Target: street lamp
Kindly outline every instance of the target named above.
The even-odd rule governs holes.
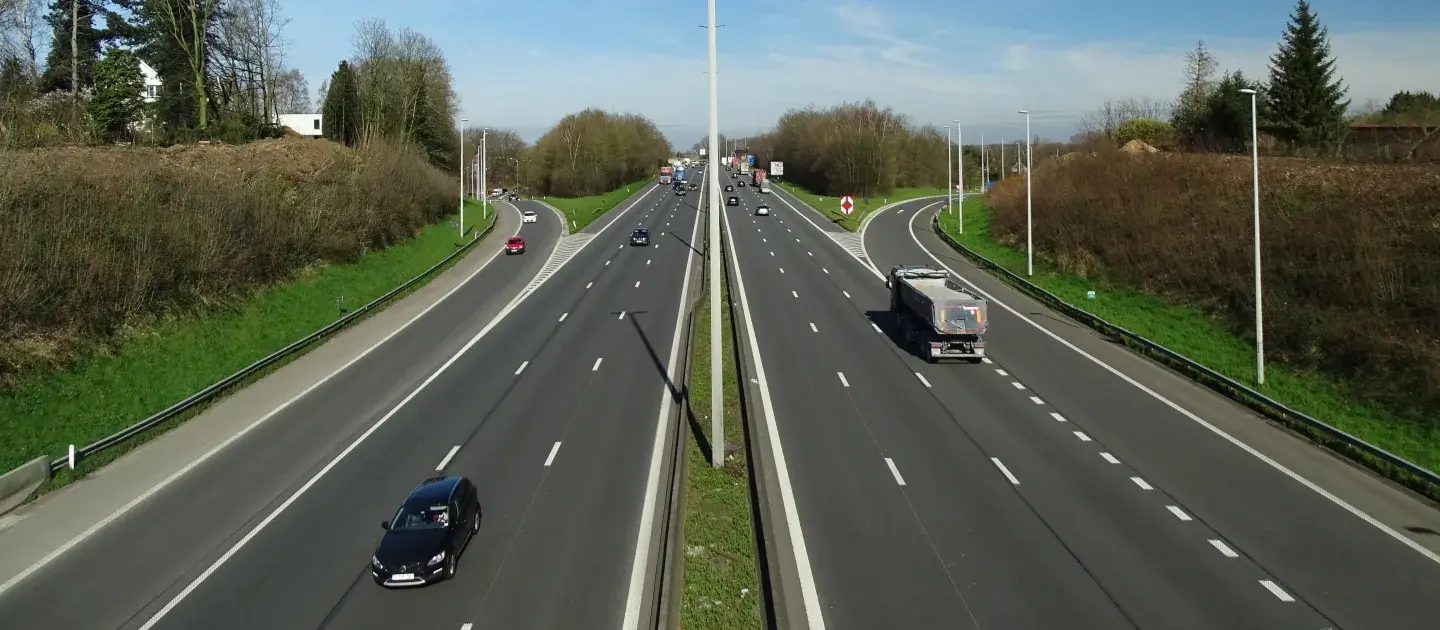
[[[963,235],[963,211],[964,191],[963,168],[963,130],[958,119],[951,121],[956,125],[957,137],[957,182],[959,202],[956,205],[955,213],[957,214],[957,227],[958,233]]]
[[[708,243],[706,250],[709,258],[710,340],[722,339],[721,320],[721,274],[720,213],[724,210],[720,203],[719,182],[715,167],[718,139],[718,105],[716,0],[707,0],[708,29],[709,127],[710,164],[708,169],[710,188],[708,215]],[[723,407],[722,342],[712,341],[710,355],[712,433],[710,441],[712,449],[711,462],[714,468],[721,468],[724,463],[725,442]]]
[[[468,122],[467,118],[461,118],[460,146],[459,157],[460,163],[459,167],[460,183],[459,228],[462,239],[465,231],[464,216],[464,197],[466,189],[465,181],[466,177],[464,144],[464,124]]]
[[[1033,249],[1031,171],[1032,162],[1031,157],[1031,147],[1030,112],[1026,110],[1019,110],[1019,113],[1025,115],[1026,121],[1026,131],[1025,150],[1026,154],[1025,173],[1026,180],[1027,226],[1027,276],[1033,276]]]
[[[984,192],[986,183],[988,183],[988,164],[983,133],[980,133],[981,164],[980,169],[982,172],[982,193]]]
[[[954,202],[953,190],[954,192],[953,182],[953,178],[951,150],[951,126],[946,125],[947,171],[947,211]]]
[[[1245,88],[1239,91],[1250,96],[1252,113],[1253,220],[1254,278],[1255,306],[1256,363],[1256,378],[1259,385],[1264,385],[1264,353],[1261,250],[1258,151],[1258,127],[1257,94],[1255,89]]]

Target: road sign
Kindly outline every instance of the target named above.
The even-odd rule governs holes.
[[[747,163],[752,166],[754,165],[755,161],[755,156],[752,154],[750,154],[746,156],[747,160]]]
[[[854,205],[852,197],[847,195],[841,198],[840,206],[842,214],[848,216],[852,214]]]
[[[770,164],[770,175],[777,176],[783,175],[783,162],[776,161],[772,161]]]

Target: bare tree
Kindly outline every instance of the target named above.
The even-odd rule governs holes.
[[[1202,41],[1198,41],[1195,49],[1187,53],[1184,73],[1185,87],[1178,98],[1174,113],[1173,123],[1185,133],[1197,125],[1216,86],[1215,74],[1218,69],[1218,63]]]
[[[212,73],[219,81],[219,87],[229,105],[249,113],[266,122],[273,122],[276,116],[275,95],[285,59],[284,29],[290,21],[281,14],[277,0],[227,0],[220,11],[215,28],[215,51]]]
[[[1085,134],[1102,134],[1112,138],[1120,125],[1129,120],[1137,118],[1149,118],[1163,121],[1169,118],[1172,107],[1169,103],[1149,98],[1128,98],[1119,100],[1107,100],[1096,109],[1082,115],[1080,119],[1080,131]]]
[[[22,61],[29,76],[33,78],[39,74],[38,53],[40,40],[43,35],[43,16],[48,3],[44,0],[0,0],[0,58],[14,58]]]
[[[208,34],[221,0],[154,0],[154,6],[157,10],[167,32],[185,55],[193,83],[193,90],[198,112],[198,122],[201,129],[208,127],[209,114],[208,81]]]
[[[273,100],[273,105],[276,115],[287,114],[309,113],[313,112],[310,99],[308,83],[299,70],[292,68],[279,73],[274,77]]]

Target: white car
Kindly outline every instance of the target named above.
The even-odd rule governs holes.
[[[770,216],[770,209],[765,205],[758,205],[755,211],[755,216]]]
[[[522,213],[522,223],[536,223],[538,220],[537,214],[533,211],[527,210]]]

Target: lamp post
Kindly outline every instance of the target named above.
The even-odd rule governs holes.
[[[460,236],[463,237],[465,231],[464,218],[464,197],[466,189],[465,180],[466,177],[464,143],[464,123],[468,123],[468,119],[461,118],[460,147],[459,155],[460,165],[459,171],[460,179],[459,225]]]
[[[709,168],[710,200],[708,210],[708,244],[706,248],[709,260],[710,323],[711,355],[710,359],[712,432],[710,438],[712,450],[711,459],[713,468],[721,468],[724,463],[725,442],[723,408],[723,385],[721,344],[721,272],[720,213],[724,208],[720,205],[719,182],[715,166],[718,138],[717,26],[716,21],[716,0],[707,0],[709,94],[709,143],[711,156]]]
[[[980,138],[981,160],[980,169],[982,173],[982,193],[985,189],[985,185],[988,181],[988,163],[986,153],[986,146],[983,133],[978,134]]]
[[[963,130],[958,119],[951,121],[956,125],[957,137],[957,182],[959,202],[956,204],[955,211],[957,215],[957,228],[958,234],[964,234],[963,217],[964,188],[963,169]]]
[[[951,150],[951,126],[946,125],[947,171],[947,211],[954,202],[953,190],[954,192],[953,182],[953,178]]]
[[[1025,164],[1026,194],[1027,258],[1027,276],[1033,276],[1033,236],[1032,223],[1031,158],[1031,148],[1030,111],[1020,109],[1019,113],[1024,115],[1026,120],[1026,137],[1025,144],[1026,160]]]
[[[999,141],[1001,162],[1002,167],[1000,173],[1002,182],[1004,178],[1007,168],[1005,158],[1005,143],[1003,138],[1000,138],[1000,143]]]
[[[488,127],[482,128],[480,171],[480,195],[482,202],[482,220],[488,218],[488,197],[487,184],[488,166],[487,162],[488,156],[487,152],[488,148]]]
[[[1258,126],[1257,93],[1254,89],[1246,88],[1239,91],[1250,96],[1252,108],[1252,142],[1253,194],[1253,244],[1254,266],[1255,320],[1256,352],[1256,380],[1259,385],[1264,385],[1264,352],[1261,247],[1258,151]]]

